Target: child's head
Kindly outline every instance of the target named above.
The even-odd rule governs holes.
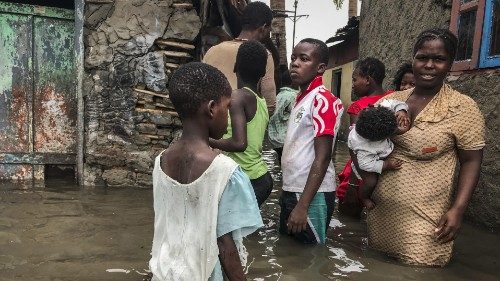
[[[257,83],[265,74],[268,55],[266,49],[260,42],[253,40],[243,42],[238,50],[236,58],[235,67],[235,71],[237,76],[241,81],[249,83]]]
[[[294,48],[291,55],[290,72],[293,84],[301,87],[302,88],[307,87],[312,80],[318,75],[322,75],[326,69],[329,58],[329,53],[327,45],[322,41],[310,38],[307,38],[300,41]]]
[[[395,87],[395,90],[400,91],[406,90],[414,87],[415,85],[415,79],[413,73],[412,64],[407,62],[403,64],[402,64],[398,70],[394,78],[394,82],[393,83]]]
[[[385,67],[383,63],[379,60],[375,58],[369,57],[358,62],[353,72],[352,77],[352,89],[354,94],[359,97],[367,96],[370,92],[370,88],[371,89],[375,86],[381,87],[382,84],[385,77]]]
[[[249,3],[244,9],[241,16],[241,25],[243,31],[257,31],[257,36],[256,40],[262,41],[269,36],[271,29],[271,25],[273,18],[273,13],[269,6],[262,2],[257,1]]]
[[[173,74],[169,82],[169,94],[172,102],[183,123],[189,119],[205,120],[209,129],[209,136],[218,139],[226,132],[228,121],[228,109],[231,98],[231,87],[227,79],[221,71],[210,65],[198,62],[193,62],[180,66]]]
[[[387,138],[393,135],[396,131],[397,127],[397,123],[395,115],[391,110],[385,107],[379,106],[375,107],[373,106],[369,106],[361,111],[357,120],[355,128],[356,132],[362,137],[371,141],[379,141]]]

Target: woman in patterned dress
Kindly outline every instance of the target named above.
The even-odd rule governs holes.
[[[369,245],[409,264],[431,266],[444,266],[450,261],[452,254],[453,242],[461,225],[462,218],[478,180],[484,145],[484,119],[476,103],[469,97],[454,90],[444,82],[454,60],[458,40],[450,31],[443,29],[429,29],[419,35],[414,47],[413,70],[415,78],[415,88],[393,93],[381,99],[395,99],[408,103],[412,124],[411,129],[406,133],[393,138],[395,146],[392,156],[404,161],[401,169],[384,173],[380,178],[372,198],[376,205],[374,209],[368,212],[367,221]],[[456,198],[452,201],[455,171],[459,163]]]

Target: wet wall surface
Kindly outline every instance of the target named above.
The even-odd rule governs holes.
[[[48,181],[45,187],[26,185],[0,184],[0,280],[141,280],[146,271],[152,241],[154,216],[151,189],[119,188],[84,190],[62,181]],[[262,214],[265,226],[247,239],[245,243],[250,255],[246,269],[248,280],[300,280],[311,281],[334,280],[500,280],[498,268],[500,260],[500,235],[465,224],[456,242],[454,258],[450,265],[444,268],[423,268],[401,265],[381,254],[368,249],[364,221],[338,217],[336,213],[331,223],[326,246],[305,246],[278,234],[277,227],[279,216],[278,196],[280,191],[276,189],[262,208]],[[279,167],[274,163],[274,153],[268,151],[264,154],[272,170],[276,185],[281,188]],[[337,155],[337,167],[344,163],[346,155],[341,152]]]

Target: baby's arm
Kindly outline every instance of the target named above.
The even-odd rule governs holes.
[[[397,112],[402,110],[408,112],[409,106],[404,102],[392,99],[385,99],[380,103],[380,107],[381,106],[388,108],[394,112]]]
[[[239,254],[234,241],[230,233],[228,233],[217,238],[217,242],[219,250],[219,259],[224,272],[227,276],[230,281],[237,280],[247,280],[244,274],[240,259]]]
[[[380,103],[380,107],[381,106],[391,109],[395,114],[397,121],[398,127],[396,132],[398,135],[403,134],[409,130],[410,128],[410,120],[408,112],[409,108],[407,104],[404,102],[392,99],[385,99]]]
[[[388,159],[380,159],[378,155],[364,150],[360,150],[355,154],[357,159],[358,167],[363,171],[367,172],[380,174],[384,171],[391,170],[396,170],[401,168],[402,162],[401,160],[392,158]]]
[[[397,130],[396,134],[400,135],[406,133],[410,128],[410,121],[409,114],[404,110],[400,110],[395,113],[396,118],[397,122]]]
[[[392,170],[396,170],[400,169],[403,162],[399,159],[389,158],[391,159],[385,159],[383,164],[382,171]]]
[[[364,150],[360,150],[353,152],[356,156],[358,166],[360,170],[367,172],[375,173],[380,174],[382,173],[384,166],[384,160],[380,159],[378,155],[374,153]]]

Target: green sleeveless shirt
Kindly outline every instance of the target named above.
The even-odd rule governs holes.
[[[247,124],[247,149],[243,152],[228,152],[227,155],[240,165],[242,169],[252,180],[260,177],[268,171],[265,163],[262,158],[262,150],[265,133],[269,119],[268,111],[265,99],[260,97],[253,91],[247,87],[243,88],[255,95],[257,105],[255,115]],[[222,138],[227,139],[232,136],[231,119],[229,118],[227,133]]]

